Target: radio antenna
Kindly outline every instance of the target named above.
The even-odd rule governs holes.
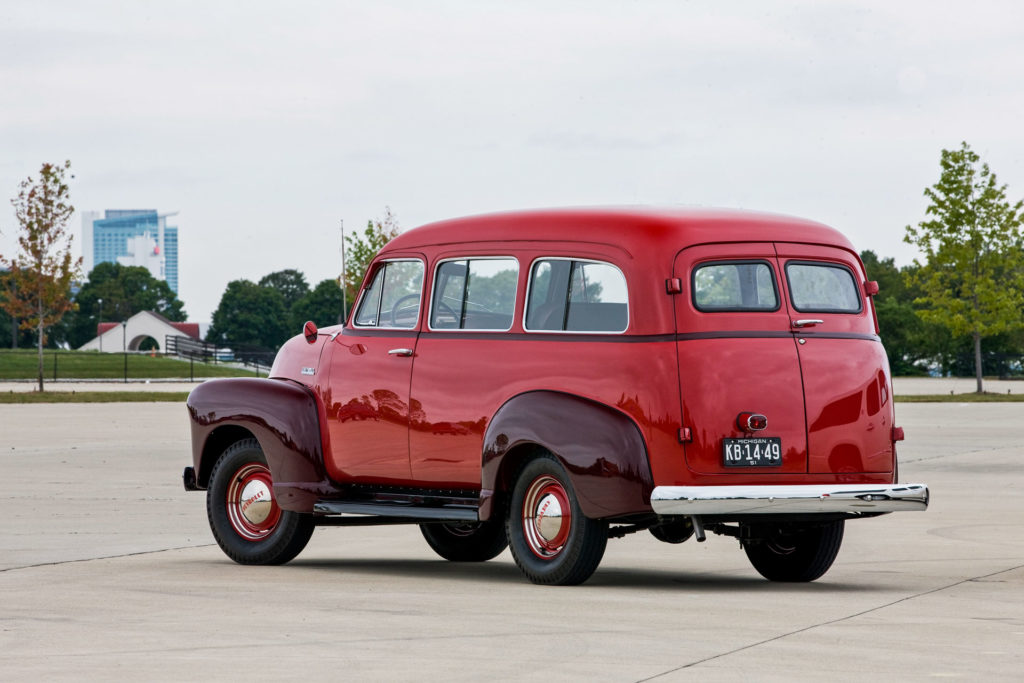
[[[342,314],[341,323],[344,324],[347,320],[347,286],[346,270],[345,247],[344,220],[340,219],[341,243],[341,263],[342,269],[341,278],[342,302]]]

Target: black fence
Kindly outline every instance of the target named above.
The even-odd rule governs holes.
[[[188,337],[183,336],[167,335],[165,339],[164,354],[200,362],[235,364],[250,368],[259,373],[267,373],[272,365],[277,351],[253,346],[236,346],[229,349]]]

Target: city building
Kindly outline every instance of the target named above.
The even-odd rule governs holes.
[[[160,214],[155,209],[145,210],[105,210],[101,219],[99,212],[91,211],[83,212],[83,267],[86,275],[98,264],[104,262],[115,262],[127,266],[141,266],[146,268],[158,279],[165,280],[173,292],[178,293],[178,228],[167,224],[167,219],[178,212]]]

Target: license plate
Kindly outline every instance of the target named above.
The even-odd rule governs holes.
[[[768,467],[781,466],[781,437],[753,437],[751,438],[723,438],[723,464],[727,467]]]

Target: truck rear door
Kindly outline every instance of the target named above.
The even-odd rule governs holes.
[[[871,300],[865,296],[865,277],[858,259],[846,250],[818,245],[776,243],[776,247],[802,370],[808,429],[808,473],[887,472],[893,469],[892,440],[893,409],[891,399],[891,382],[886,355],[877,335]]]
[[[674,276],[683,282],[683,292],[676,297],[676,327],[685,457],[690,471],[706,474],[804,474],[808,469],[806,427],[800,361],[774,244],[760,243],[698,245],[681,250],[675,259]],[[767,422],[753,431],[744,416],[763,415]]]

